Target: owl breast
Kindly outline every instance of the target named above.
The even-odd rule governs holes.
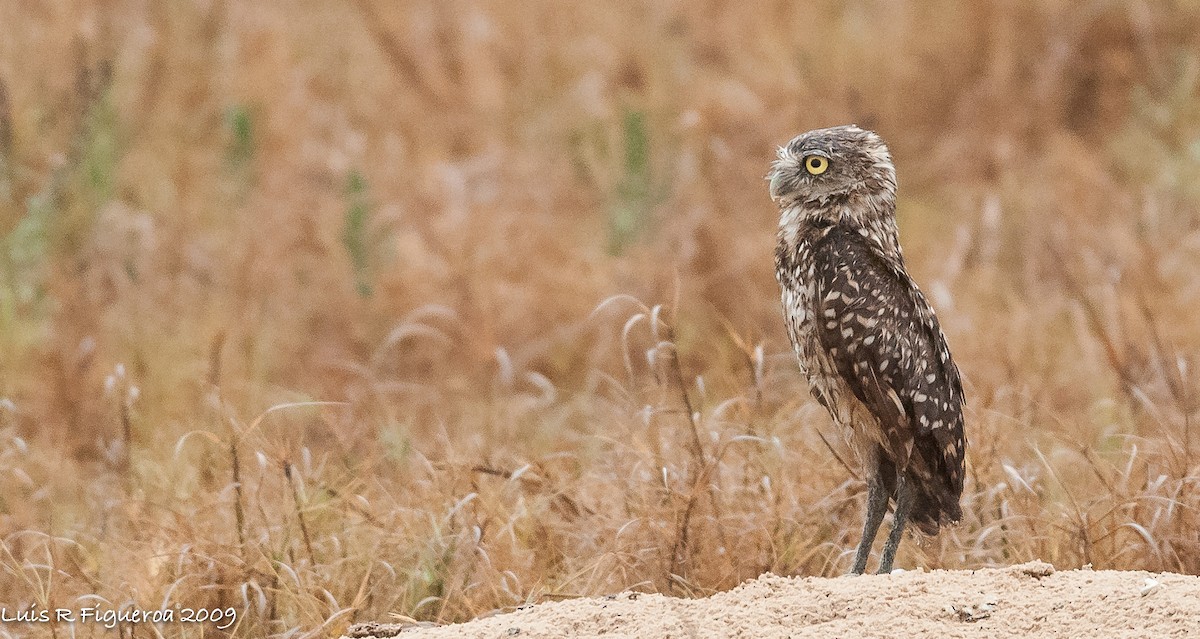
[[[795,246],[782,240],[776,254],[777,267],[776,271],[781,287],[781,298],[787,331],[797,357],[800,370],[805,377],[812,394],[828,411],[852,449],[861,457],[872,439],[854,425],[862,419],[874,419],[855,397],[837,371],[836,364],[822,346],[817,330],[817,322],[822,322],[820,306],[817,302],[815,268],[812,246],[823,234],[822,229],[809,229],[795,238]]]

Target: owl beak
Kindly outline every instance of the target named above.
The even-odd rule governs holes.
[[[772,200],[778,202],[782,195],[781,191],[785,184],[786,179],[782,172],[779,168],[775,168],[769,175],[769,191]]]

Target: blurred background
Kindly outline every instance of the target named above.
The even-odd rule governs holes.
[[[850,122],[877,130],[890,145],[899,172],[899,223],[909,268],[938,311],[968,391],[969,472],[962,524],[932,539],[906,540],[897,564],[933,568],[979,567],[1040,558],[1060,566],[1200,572],[1197,436],[1200,320],[1200,4],[1180,1],[626,2],[371,0],[267,2],[82,0],[66,3],[0,2],[0,606],[106,605],[235,607],[236,627],[178,626],[165,631],[212,635],[335,634],[354,621],[406,618],[451,622],[528,603],[631,589],[700,597],[762,574],[840,575],[860,529],[864,485],[823,410],[810,399],[784,334],[772,261],[777,212],[762,181],[777,146],[804,130]],[[0,636],[52,632],[52,626],[0,625]]]

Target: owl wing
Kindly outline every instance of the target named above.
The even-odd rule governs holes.
[[[913,460],[916,472],[941,478],[953,492],[955,505],[961,492],[964,452],[961,380],[932,309],[898,262],[888,261],[860,232],[835,225],[813,248],[817,334],[821,344],[848,387],[878,420],[876,437],[899,469],[907,469]]]

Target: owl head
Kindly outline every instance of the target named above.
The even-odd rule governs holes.
[[[834,201],[844,201],[856,195],[877,199],[894,200],[895,186],[895,171],[887,147],[876,133],[850,125],[807,131],[777,150],[778,159],[774,163],[768,177],[771,197],[782,209],[799,204],[820,207]]]

